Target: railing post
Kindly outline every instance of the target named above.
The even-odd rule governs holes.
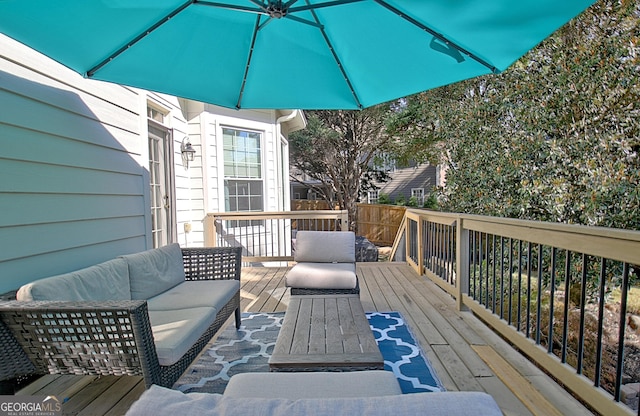
[[[419,272],[419,276],[424,274],[424,267],[423,244],[423,224],[422,217],[418,214],[417,223],[417,249],[416,247],[417,253],[417,264]]]
[[[204,247],[216,247],[215,224],[215,217],[212,215],[206,215],[203,221],[204,231]]]
[[[344,231],[349,231],[348,211],[347,210],[343,210],[341,211],[340,220],[341,230]]]
[[[456,227],[456,301],[458,310],[461,311],[466,309],[463,300],[463,294],[469,294],[469,254],[470,250],[469,245],[469,230],[464,229],[464,220],[458,215]]]
[[[409,211],[406,211],[405,214],[406,219],[405,228],[405,257],[408,262],[410,260],[411,250],[411,223],[412,219],[407,215]]]

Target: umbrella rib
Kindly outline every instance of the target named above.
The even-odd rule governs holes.
[[[259,1],[249,0],[254,4],[260,8],[247,7],[249,6],[232,5],[227,3],[222,3],[205,0],[195,0],[194,3],[198,4],[212,7],[244,12],[263,14],[267,14],[267,10],[265,5]]]
[[[375,2],[401,17],[416,26],[432,35],[437,39],[443,42],[447,45],[468,56],[477,62],[486,67],[493,73],[498,73],[501,71],[493,65],[471,52],[451,41],[441,34],[437,32],[420,22],[393,6],[382,0],[374,0]]]
[[[336,6],[352,3],[367,1],[368,0],[334,0],[336,1],[331,1],[323,3],[313,4],[308,4],[305,6],[300,6],[289,8],[288,11],[290,13],[301,12],[299,11],[313,10],[321,8]]]
[[[184,10],[189,6],[197,2],[197,0],[189,0],[154,24],[149,28],[141,33],[122,47],[98,64],[87,71],[85,75],[88,78],[92,78],[95,74],[98,71],[117,57],[155,30]]]
[[[352,94],[356,104],[358,108],[362,109],[363,107],[359,98],[345,70],[343,65],[334,48],[323,26],[313,8],[309,8],[310,11],[315,21],[318,25],[318,27],[333,57],[337,64],[339,69],[343,76],[346,83]],[[307,4],[309,5],[308,0],[307,0]]]
[[[183,11],[191,5],[203,5],[213,7],[231,9],[231,10],[262,14],[266,14],[264,7],[258,8],[245,7],[207,1],[205,0],[189,0],[169,13],[150,27],[142,32],[122,47],[117,50],[105,59],[87,71],[84,77],[91,78],[101,69],[138,42]]]
[[[236,106],[237,110],[241,108],[241,104],[243,97],[246,84],[247,78],[251,63],[254,50],[255,44],[259,29],[261,28],[260,22],[262,15],[258,15],[256,18],[256,22],[254,28],[249,53],[246,64],[242,82]]]

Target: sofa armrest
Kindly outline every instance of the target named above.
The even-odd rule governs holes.
[[[183,259],[185,275],[185,280],[240,280],[241,267],[242,263],[242,247],[217,247],[215,248],[182,248]]]
[[[153,339],[146,301],[142,300],[97,302],[93,301],[80,302],[58,301],[0,301],[0,319],[11,332],[36,368],[37,373],[85,375],[143,375],[148,386],[160,380],[160,369]]]

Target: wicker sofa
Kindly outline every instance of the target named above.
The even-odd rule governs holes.
[[[236,327],[240,326],[240,288],[241,248],[180,248],[176,243],[161,248],[124,256],[78,271],[35,281],[20,288],[14,301],[0,301],[1,337],[4,333],[3,345],[20,344],[38,373],[86,375],[143,375],[148,388],[153,384],[171,387],[231,315],[235,312]]]

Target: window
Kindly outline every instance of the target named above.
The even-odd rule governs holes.
[[[424,188],[412,188],[411,191],[411,196],[416,198],[416,199],[418,206],[423,206],[424,204]]]
[[[263,211],[263,186],[261,160],[261,133],[246,131],[223,127],[224,174],[225,202],[225,208],[226,212],[243,211]],[[258,225],[261,221],[253,221],[251,225]],[[237,225],[248,225],[244,222]]]
[[[377,204],[379,199],[379,190],[371,190],[367,192],[367,203],[372,204]]]
[[[147,115],[148,119],[153,120],[159,123],[164,123],[164,117],[165,117],[164,113],[154,107],[148,106],[147,109]]]

